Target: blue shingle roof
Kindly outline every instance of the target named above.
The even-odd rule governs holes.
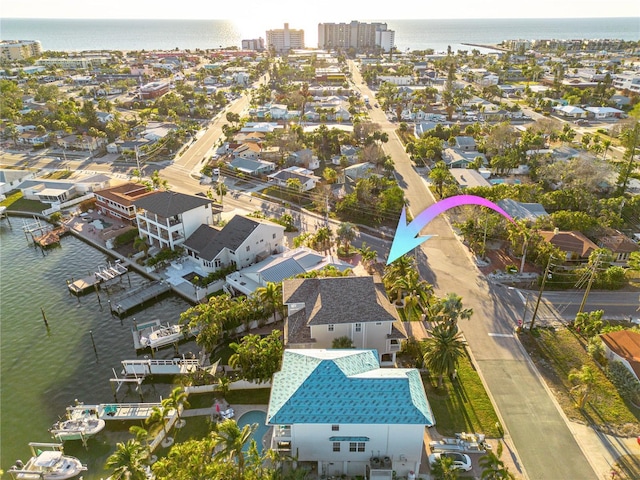
[[[267,417],[269,424],[301,424],[306,423],[339,424],[418,424],[430,426],[435,423],[418,371],[414,369],[380,369],[377,354],[374,350],[304,350],[285,350],[281,372],[275,373]]]

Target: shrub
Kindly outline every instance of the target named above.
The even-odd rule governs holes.
[[[133,242],[138,235],[139,234],[138,229],[133,229],[125,232],[115,237],[114,242],[114,246],[118,247],[119,246],[125,245]]]
[[[635,405],[640,405],[640,383],[626,367],[620,361],[611,361],[607,373],[608,377],[616,387],[621,396]]]
[[[601,365],[605,365],[607,361],[604,352],[604,345],[602,341],[599,336],[594,336],[589,339],[587,347],[587,351],[592,358]]]

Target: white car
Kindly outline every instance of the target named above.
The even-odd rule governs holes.
[[[448,458],[452,459],[452,465],[454,469],[465,471],[470,471],[472,468],[472,464],[469,455],[455,452],[438,452],[432,453],[429,457],[429,463],[431,467],[432,467],[443,458]]]

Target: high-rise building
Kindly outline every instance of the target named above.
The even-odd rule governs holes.
[[[260,37],[261,38],[255,39],[246,39],[242,40],[242,49],[245,50],[261,51],[265,49],[264,43],[264,39]]]
[[[388,30],[386,23],[362,23],[357,21],[353,21],[349,23],[320,23],[318,26],[318,44],[319,48],[330,49],[342,48],[344,49],[353,48],[359,51],[378,48],[388,51],[394,46],[395,32],[392,30]]]
[[[0,42],[0,60],[21,60],[33,57],[38,57],[41,53],[41,45],[39,41],[29,40],[5,40]]]
[[[283,52],[287,52],[293,49],[304,49],[304,30],[293,29],[289,29],[289,23],[284,23],[284,29],[280,29],[268,30],[266,33],[266,38],[267,48],[274,48],[276,52],[280,53]]]

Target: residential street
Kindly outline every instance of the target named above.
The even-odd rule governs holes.
[[[440,296],[452,291],[462,296],[465,307],[473,308],[474,314],[471,320],[462,322],[460,326],[468,343],[476,366],[496,406],[505,429],[505,440],[515,446],[516,452],[510,452],[519,458],[529,479],[594,479],[598,478],[548,391],[513,333],[518,320],[522,315],[524,304],[515,291],[488,283],[476,267],[465,247],[459,242],[445,218],[441,216],[432,221],[424,232],[437,235],[416,249],[420,272],[423,278],[431,283]],[[416,173],[394,130],[396,126],[389,122],[379,109],[373,109],[372,117],[389,135],[389,141],[384,147],[395,163],[399,184],[404,189],[410,211],[414,217],[424,209],[435,202],[423,179]],[[359,73],[354,69],[353,78],[356,85],[362,85]]]

